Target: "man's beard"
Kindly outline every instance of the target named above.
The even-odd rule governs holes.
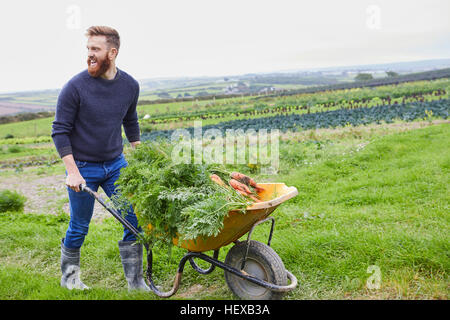
[[[93,68],[90,64],[91,59],[89,56],[87,60],[88,67],[88,71],[91,76],[95,78],[99,77],[105,73],[109,68],[111,64],[111,62],[108,58],[106,54],[104,59],[95,58],[96,63],[98,64],[94,67]]]

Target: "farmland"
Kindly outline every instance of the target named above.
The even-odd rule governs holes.
[[[139,104],[138,111],[143,140],[168,139],[175,129],[193,130],[194,121],[202,121],[203,130],[217,128],[223,133],[228,129],[280,129],[279,170],[277,175],[265,175],[258,165],[235,164],[231,167],[249,175],[260,181],[280,181],[297,188],[300,194],[274,211],[276,223],[272,246],[282,259],[287,269],[296,274],[300,285],[285,299],[448,299],[449,249],[449,189],[450,151],[449,144],[450,78],[443,78],[345,89],[337,88],[314,92],[303,92],[298,88],[290,94],[248,96]],[[5,299],[157,299],[155,294],[128,293],[117,246],[122,234],[122,227],[101,208],[95,207],[94,219],[82,251],[82,278],[94,289],[83,292],[70,292],[59,287],[59,242],[65,231],[69,220],[66,192],[64,186],[64,169],[50,138],[52,117],[0,125],[0,189],[12,189],[28,198],[23,211],[0,212],[0,281],[0,298]],[[235,299],[227,288],[221,269],[203,277],[186,266],[180,291],[170,299]],[[171,286],[177,263],[184,253],[181,249],[174,247],[170,258],[166,251],[154,251],[156,282],[166,288]],[[381,274],[381,284],[375,289],[366,286],[374,265]],[[268,225],[256,228],[253,238],[265,242],[268,234]],[[219,260],[224,259],[230,245],[221,250]],[[125,154],[133,151],[126,143]]]

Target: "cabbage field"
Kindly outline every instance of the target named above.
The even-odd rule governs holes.
[[[290,113],[291,108],[286,108],[286,112],[274,116],[262,117],[253,117],[245,119],[222,122],[203,126],[203,130],[215,128],[220,130],[224,135],[227,129],[235,130],[240,129],[246,130],[251,129],[258,131],[262,129],[278,129],[282,132],[324,128],[333,128],[347,126],[356,126],[372,124],[391,123],[396,120],[405,121],[410,121],[427,119],[432,116],[444,119],[448,118],[450,110],[450,99],[443,99],[424,102],[414,102],[402,104],[385,105],[369,107],[343,108],[329,111],[327,110],[302,114]],[[154,140],[160,138],[170,139],[174,130],[154,130],[156,131],[147,132],[142,135],[142,140]],[[193,135],[194,128],[188,126],[187,130]]]

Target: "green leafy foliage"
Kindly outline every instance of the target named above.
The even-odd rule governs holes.
[[[140,145],[130,154],[127,167],[122,169],[120,177],[117,183],[119,192],[113,199],[115,205],[122,209],[126,209],[131,202],[137,215],[139,223],[147,232],[146,239],[151,246],[159,245],[166,246],[171,244],[173,236],[182,240],[196,239],[198,237],[208,237],[217,235],[223,227],[223,220],[230,210],[240,210],[243,214],[251,202],[231,188],[220,186],[210,180],[210,175],[214,173],[222,177],[224,181],[228,180],[228,173],[221,167],[214,165],[187,163],[175,164],[171,159],[173,146],[167,142],[148,142]]]
[[[18,193],[14,191],[8,190],[1,190],[0,193],[0,212],[13,211],[22,211],[26,200],[26,198]]]

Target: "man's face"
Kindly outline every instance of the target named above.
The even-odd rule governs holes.
[[[111,64],[111,60],[109,59],[108,54],[110,50],[106,41],[106,36],[90,36],[87,43],[88,55],[87,59],[88,69],[89,74],[93,77],[98,77],[104,74],[109,68]]]

